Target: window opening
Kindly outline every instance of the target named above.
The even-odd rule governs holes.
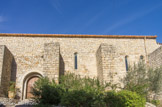
[[[77,61],[77,53],[74,53],[74,66],[76,70],[78,68]]]
[[[126,71],[128,71],[128,56],[125,56],[125,61]]]

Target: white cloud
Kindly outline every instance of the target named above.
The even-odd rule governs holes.
[[[0,16],[0,23],[5,21],[5,20],[3,16]]]
[[[148,9],[148,8],[142,11],[135,13],[134,13],[129,16],[128,16],[125,18],[119,21],[118,21],[106,29],[105,29],[103,33],[107,33],[115,29],[128,23],[133,22],[133,21],[142,17],[154,11],[158,8],[162,6],[162,4],[160,4],[153,6],[153,7]]]
[[[62,14],[61,7],[61,2],[60,4],[61,0],[51,0],[51,3],[52,5],[59,14]]]

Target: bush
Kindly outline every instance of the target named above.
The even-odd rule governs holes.
[[[148,71],[148,79],[150,84],[149,85],[149,90],[154,92],[157,93],[161,92],[162,90],[162,83],[161,85],[162,81],[162,66],[160,67],[155,69],[151,69],[151,67]]]
[[[146,98],[149,87],[149,84],[147,76],[147,70],[145,64],[144,65],[143,61],[141,61],[136,65],[135,63],[134,67],[129,66],[129,69],[125,78],[124,79],[124,86],[125,84],[124,88],[125,90],[129,90],[130,91],[135,92],[140,95],[143,96],[145,96]]]
[[[58,86],[53,80],[51,83],[47,77],[43,78],[41,78],[37,81],[36,82],[34,85],[33,92],[34,97],[35,95],[34,99],[40,104],[45,104],[58,105],[61,101],[61,97],[63,93],[64,90],[60,87],[59,88],[59,84]]]
[[[61,101],[61,105],[68,106],[74,106],[74,105],[78,107],[83,106],[84,107],[88,106],[89,107],[93,101],[93,93],[87,93],[86,91],[82,90],[72,90],[74,91],[70,91],[64,94]]]
[[[107,107],[145,107],[145,99],[143,98],[139,95],[134,92],[128,91],[121,91],[117,92],[113,91],[108,92],[106,93],[104,101],[105,101]]]
[[[100,92],[105,90],[106,86],[107,85],[103,85],[98,79],[86,77],[81,78],[79,75],[76,75],[72,73],[69,73],[63,76],[61,76],[60,81],[60,83],[61,87],[67,90],[78,90],[83,89],[87,91],[91,91]]]
[[[103,95],[105,88],[105,86],[100,83],[98,79],[94,79],[88,78],[87,77],[81,78],[80,76],[72,74],[67,74],[63,76],[62,76],[60,80],[60,84],[56,84],[53,80],[51,83],[47,77],[46,77],[39,79],[34,85],[33,91],[34,99],[40,104],[53,104],[58,105],[62,100],[62,104],[67,105],[74,105],[72,104],[83,105],[87,104],[90,105],[102,105],[103,101]],[[74,100],[77,99],[79,100]],[[86,102],[88,101],[89,103]]]
[[[129,69],[127,73],[125,78],[124,79],[124,90],[128,90],[134,92],[135,92],[141,96],[146,98],[147,102],[149,102],[154,104],[158,104],[158,101],[156,102],[153,97],[149,97],[153,95],[153,94],[157,94],[162,91],[162,66],[157,68],[154,68],[154,69],[147,66],[145,64],[143,61],[139,61],[139,63],[134,65],[133,67],[129,66]],[[152,101],[153,99],[153,102]]]
[[[100,97],[94,93],[92,92],[88,92],[85,90],[73,90],[71,91],[70,91],[66,93],[64,93],[63,97],[62,95],[61,105],[66,106],[73,106],[75,105],[77,107],[104,107],[105,105],[103,98],[103,95],[100,95]]]
[[[151,103],[157,106],[160,105],[160,100],[152,100]]]
[[[33,107],[54,107],[52,105],[46,104],[35,104],[37,105],[33,105]]]
[[[70,102],[73,106],[73,104],[77,105],[81,104],[84,105],[86,104],[90,106],[94,105],[98,106],[103,105],[103,94],[106,87],[106,85],[103,85],[98,79],[86,77],[81,78],[80,76],[70,73],[65,75],[60,78],[60,84],[62,88],[66,90],[66,94],[65,92],[61,101],[63,105],[70,105]],[[72,97],[72,98],[70,97],[71,95]],[[79,100],[74,100],[77,99]],[[83,102],[86,101],[85,103]],[[89,103],[86,102],[88,101]]]
[[[60,105],[65,106],[88,107],[106,107],[104,106],[113,107],[144,107],[145,101],[145,100],[134,92],[126,91],[114,92],[116,91],[108,92],[105,93],[106,84],[105,86],[96,79],[86,78],[82,78],[73,74],[68,74],[62,77],[61,76],[60,84],[56,84],[54,81],[50,81],[47,77],[41,78],[37,81],[35,82],[33,90],[34,99],[38,102],[38,106],[45,105],[43,106],[56,105],[62,104]]]

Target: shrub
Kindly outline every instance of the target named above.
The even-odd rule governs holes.
[[[47,104],[58,105],[61,101],[61,97],[64,90],[58,85],[53,81],[49,81],[49,80],[46,76],[45,78],[41,78],[37,81],[36,82],[34,85],[33,91],[33,95],[35,96],[34,98],[38,103],[43,104]]]
[[[88,105],[99,105],[97,106],[103,105],[104,101],[103,103],[103,94],[106,87],[106,85],[103,85],[98,79],[86,77],[81,78],[80,76],[70,73],[65,75],[60,78],[60,83],[61,87],[63,87],[66,91],[66,92],[63,97],[62,104],[66,105],[70,105],[70,103],[73,105],[75,103],[82,104],[83,104],[85,98],[86,103],[87,105],[87,101],[89,102]],[[77,100],[74,100],[74,102],[73,101],[71,98],[71,97],[66,97],[69,96],[73,96],[72,99],[73,97],[75,99],[77,99],[78,98],[78,102]],[[76,96],[74,94],[75,92],[76,94]],[[92,99],[93,97],[93,101]],[[83,94],[80,94],[81,93]],[[75,97],[76,97],[78,97],[76,98]]]
[[[37,105],[33,105],[33,107],[54,107],[52,105],[44,104],[35,104]]]
[[[72,90],[74,91],[70,91],[64,94],[61,101],[61,105],[68,106],[74,106],[74,105],[78,107],[83,106],[84,107],[88,106],[89,107],[91,104],[92,106],[93,98],[93,93],[89,93],[83,90]]]
[[[105,93],[105,98],[104,98],[104,101],[105,101],[107,107],[113,107],[114,106],[114,107],[118,107],[117,105],[120,105],[118,104],[119,101],[118,101],[119,99],[117,99],[117,93],[114,91],[107,92]],[[115,106],[116,105],[116,106]]]
[[[152,100],[151,103],[157,106],[160,105],[160,100]]]
[[[105,99],[104,99],[106,103],[106,106],[111,107],[145,107],[145,99],[143,98],[139,95],[134,92],[128,91],[120,91],[118,92],[112,91],[108,92],[107,92],[105,96]]]
[[[106,107],[104,106],[113,107],[143,107],[145,103],[145,101],[142,97],[138,95],[134,92],[126,91],[114,92],[116,91],[106,92],[105,94],[105,90],[106,86],[99,82],[100,81],[96,79],[86,78],[87,77],[82,78],[73,74],[68,74],[60,78],[60,84],[56,84],[54,81],[50,81],[47,77],[41,78],[37,81],[35,82],[33,90],[34,99],[38,102],[38,106],[41,105],[58,105],[60,104],[64,106],[68,106],[85,107]]]
[[[69,73],[63,76],[61,76],[60,81],[60,83],[61,87],[62,87],[67,90],[78,90],[83,89],[87,91],[92,91],[92,90],[96,92],[99,91],[104,91],[106,87],[106,85],[103,85],[98,79],[94,78],[84,77],[82,78],[78,75],[76,75],[72,73]]]
[[[80,76],[72,74],[67,74],[63,76],[62,76],[60,80],[60,84],[56,84],[54,81],[51,81],[46,77],[39,79],[34,85],[33,91],[34,99],[40,104],[53,104],[58,105],[62,100],[62,104],[67,105],[79,104],[86,105],[84,104],[93,105],[101,105],[104,103],[103,100],[103,95],[105,88],[105,86],[100,83],[99,80],[95,79],[87,78],[88,77],[81,78]],[[86,102],[88,101],[89,103]],[[79,100],[76,100],[77,99]]]
[[[143,61],[141,61],[136,65],[135,63],[134,67],[129,66],[129,69],[125,78],[124,79],[124,86],[125,84],[124,89],[127,90],[132,91],[137,93],[138,94],[142,96],[146,96],[148,91],[149,85],[148,79],[147,76],[147,70],[145,64],[144,65]]]
[[[68,106],[73,106],[75,105],[77,107],[103,107],[105,104],[103,99],[103,95],[102,94],[99,96],[97,95],[93,92],[88,92],[85,90],[74,90],[64,93],[63,97],[62,95],[61,105]]]
[[[134,92],[135,92],[140,95],[144,97],[145,97],[148,102],[154,103],[156,104],[156,102],[154,102],[154,98],[149,96],[152,96],[152,94],[157,94],[162,91],[162,66],[157,68],[153,68],[155,69],[149,67],[145,65],[143,61],[139,61],[139,63],[133,66],[134,67],[129,66],[129,69],[127,73],[125,78],[124,79],[124,90],[128,90]],[[153,102],[152,101],[153,99]]]
[[[150,84],[149,85],[149,90],[154,92],[157,93],[161,91],[162,91],[162,83],[161,85],[162,81],[162,66],[160,67],[155,69],[151,69],[151,67],[148,71],[148,79]]]

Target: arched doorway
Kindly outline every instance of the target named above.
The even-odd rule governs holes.
[[[26,92],[26,98],[29,99],[33,97],[32,90],[33,87],[35,82],[40,78],[38,76],[34,76],[28,79],[30,80],[27,81]]]
[[[32,94],[31,91],[32,93],[32,88],[34,84],[38,79],[42,77],[42,74],[41,74],[37,72],[31,72],[27,74],[24,76],[23,82],[22,93],[22,101],[24,99],[28,99],[34,96]]]

